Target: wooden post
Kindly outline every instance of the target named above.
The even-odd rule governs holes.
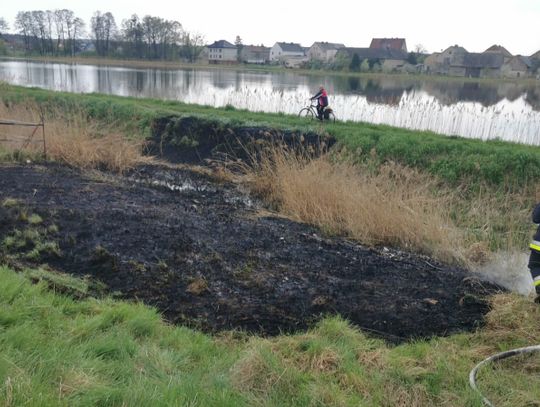
[[[42,107],[40,107],[40,115],[42,131],[43,143],[43,156],[46,161],[47,158],[47,150],[45,132],[45,122],[44,115]]]

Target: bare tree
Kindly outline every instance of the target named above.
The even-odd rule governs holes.
[[[123,20],[122,25],[122,35],[125,42],[126,48],[125,52],[127,56],[143,58],[144,54],[144,32],[142,24],[137,14],[133,14],[129,19]]]
[[[77,40],[81,38],[84,34],[84,30],[85,24],[81,18],[76,17],[70,21],[70,30],[68,30],[69,49],[72,57],[74,56],[76,49]]]
[[[421,44],[416,44],[414,48],[414,52],[417,54],[424,54],[428,53],[427,49]]]
[[[60,10],[51,10],[43,11],[39,10],[29,11],[21,11],[16,15],[15,26],[16,30],[22,35],[27,52],[38,52],[41,54],[57,54],[62,50],[66,54],[74,55],[76,48],[76,39],[83,33],[84,23],[80,18],[75,17],[73,11],[65,9]]]
[[[149,15],[145,15],[142,20],[142,25],[144,36],[144,41],[148,47],[147,56],[149,58],[154,59],[158,57],[158,41],[159,33],[163,24],[163,20],[158,17],[153,17]]]
[[[0,18],[0,35],[1,37],[2,33],[7,33],[5,32],[9,31],[9,25],[5,19],[4,18]]]
[[[190,62],[195,62],[198,58],[204,48],[204,42],[205,44],[204,36],[198,33],[185,33],[183,39],[182,51],[181,55]]]
[[[173,59],[176,50],[180,44],[183,32],[182,26],[178,21],[170,20],[166,20],[159,17],[154,17],[147,15],[142,20],[142,27],[144,35],[144,41],[147,48],[146,57],[156,59]]]
[[[57,53],[62,48],[65,54],[66,50],[65,48],[66,44],[66,40],[65,36],[66,34],[66,30],[64,12],[69,10],[60,10],[58,9],[54,11],[54,20],[56,32],[56,47]]]
[[[98,55],[103,56],[109,55],[111,50],[111,42],[117,31],[116,23],[113,15],[109,12],[103,13],[100,11],[96,11],[91,19],[91,28],[95,43],[96,51]]]
[[[26,12],[20,11],[16,14],[15,24],[15,28],[23,38],[25,46],[25,50],[28,52],[32,49],[32,20],[31,13],[27,11]]]

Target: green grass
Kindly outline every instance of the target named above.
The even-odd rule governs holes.
[[[351,122],[340,122],[322,125],[313,121],[307,121],[291,115],[250,112],[245,110],[194,105],[171,101],[110,96],[96,94],[82,95],[10,86],[3,84],[0,98],[6,103],[34,100],[43,105],[66,111],[81,109],[91,117],[109,124],[116,124],[127,134],[140,137],[148,137],[155,118],[170,115],[197,117],[201,121],[217,128],[245,126],[265,126],[281,129],[296,129],[305,132],[330,133],[359,161],[374,160],[381,162],[392,160],[431,173],[450,185],[456,185],[464,182],[477,185],[484,183],[494,186],[513,188],[535,183],[540,169],[540,148],[499,141],[485,141],[438,135],[430,132],[408,130],[381,125]]]
[[[266,339],[234,332],[211,336],[182,327],[174,327],[163,323],[155,310],[139,304],[103,299],[76,300],[47,290],[47,283],[31,284],[24,275],[35,276],[38,271],[28,271],[22,275],[0,266],[0,406],[255,406],[429,406],[438,405],[481,406],[480,398],[468,388],[468,372],[478,362],[490,354],[501,350],[533,343],[540,335],[538,322],[539,308],[524,299],[510,296],[497,296],[486,328],[476,333],[416,342],[393,347],[369,338],[340,318],[326,318],[309,332]],[[503,370],[484,369],[479,376],[479,387],[490,391],[491,400],[499,406],[527,405],[540,398],[539,376],[529,375],[531,369],[540,369],[539,360],[529,360],[525,369],[518,364],[510,364]]]

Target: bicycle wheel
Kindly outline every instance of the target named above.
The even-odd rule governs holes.
[[[336,120],[335,114],[333,112],[329,112],[328,115],[328,119],[326,120],[332,123],[334,123]]]
[[[298,115],[300,117],[304,117],[309,119],[313,119],[314,118],[314,114],[312,110],[309,108],[304,108],[302,109],[301,109]]]

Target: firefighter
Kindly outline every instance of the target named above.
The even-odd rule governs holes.
[[[536,297],[535,302],[540,304],[540,203],[538,203],[534,209],[532,215],[532,220],[535,224],[539,225],[536,232],[530,245],[530,250],[531,250],[528,267],[529,267],[533,280],[533,284],[535,288],[536,293]]]

